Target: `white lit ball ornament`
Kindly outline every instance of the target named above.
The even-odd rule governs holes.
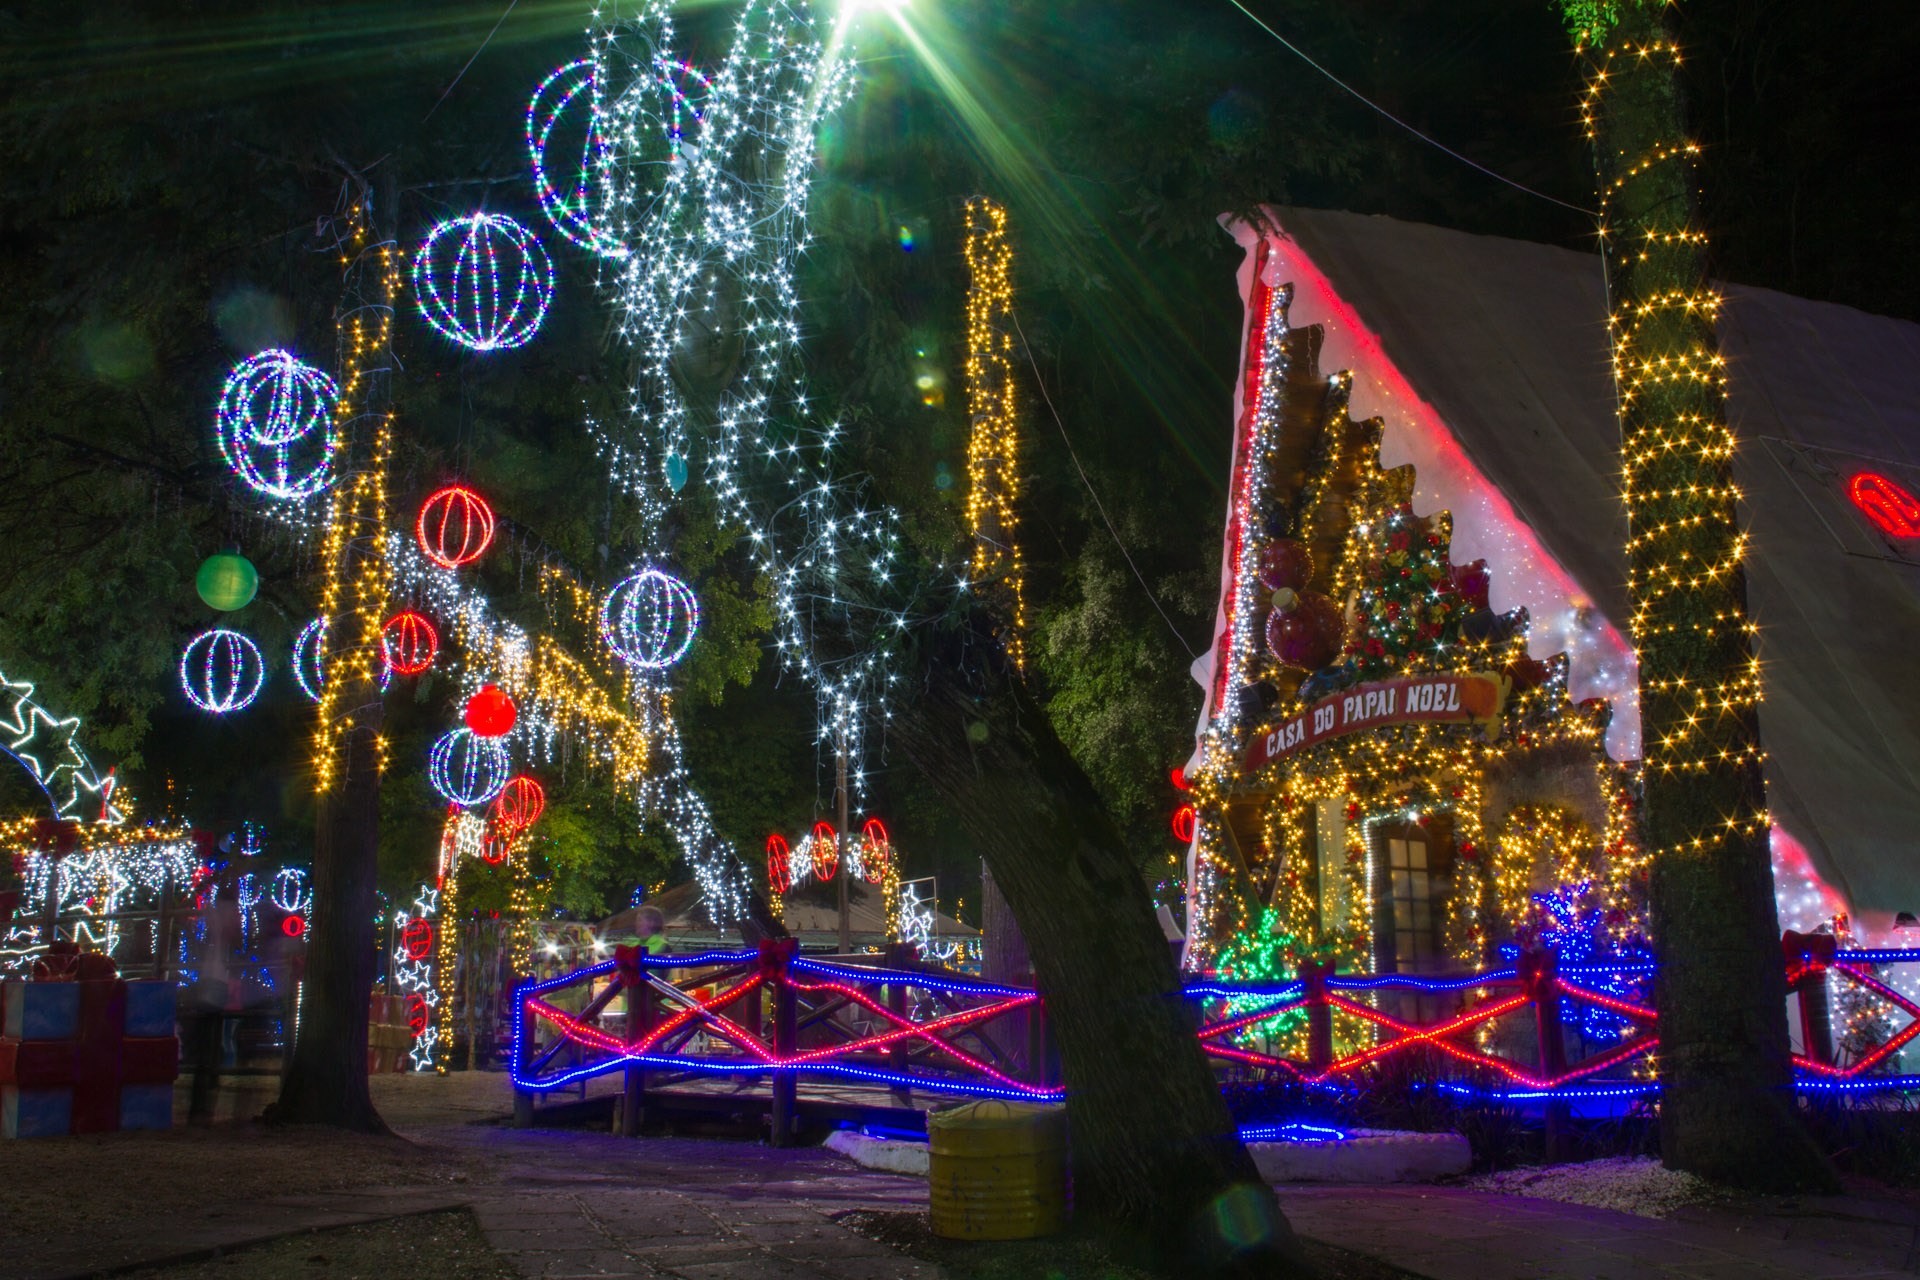
[[[247,636],[236,631],[218,629],[205,632],[190,641],[183,652],[179,664],[179,678],[184,694],[200,709],[211,714],[221,715],[246,708],[257,696],[265,679],[265,661],[257,645]]]
[[[527,343],[539,329],[552,299],[555,271],[547,252],[534,234],[509,217],[478,212],[465,218],[449,220],[434,228],[415,254],[412,275],[417,304],[423,317],[442,335],[475,351],[511,350]]]
[[[593,62],[588,58],[560,67],[536,88],[527,110],[526,133],[535,191],[544,212],[564,237],[584,249],[615,260],[627,257],[629,250],[604,227],[605,219],[594,208],[608,148],[595,125]],[[572,159],[575,148],[568,143],[578,143],[578,160]]]
[[[699,623],[699,600],[685,583],[660,570],[650,568],[617,584],[603,602],[600,619],[602,639],[613,651],[630,664],[647,670],[669,667],[685,656],[695,637]]]
[[[282,500],[302,500],[325,490],[333,480],[333,461],[342,443],[334,413],[338,392],[332,378],[283,350],[273,349],[255,355],[234,368],[224,386],[216,415],[216,438],[223,458],[241,479],[256,490]]]
[[[448,732],[436,741],[430,752],[429,779],[437,791],[452,804],[470,808],[485,804],[501,792],[512,770],[506,747],[498,740],[481,738],[465,727]]]

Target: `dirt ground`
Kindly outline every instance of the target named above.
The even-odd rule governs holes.
[[[478,1182],[491,1178],[488,1165],[464,1151],[406,1135],[410,1127],[484,1121],[511,1113],[511,1094],[504,1074],[461,1073],[447,1076],[393,1075],[373,1077],[375,1103],[397,1134],[385,1137],[303,1128],[271,1128],[249,1123],[39,1140],[8,1145],[9,1162],[32,1170],[34,1176],[9,1178],[7,1195],[0,1198],[0,1239],[38,1233],[54,1220],[71,1232],[143,1218],[164,1221],[174,1214],[206,1215],[209,1205],[243,1215],[251,1198],[366,1187]]]
[[[520,1273],[486,1245],[470,1213],[461,1211],[432,1214],[294,1236],[204,1261],[127,1273],[135,1280],[391,1280],[400,1277],[432,1277],[436,1280],[514,1280]]]

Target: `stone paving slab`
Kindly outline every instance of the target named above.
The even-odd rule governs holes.
[[[1826,1213],[1795,1217],[1704,1213],[1685,1218],[1649,1219],[1595,1208],[1450,1188],[1312,1187],[1280,1187],[1282,1206],[1297,1232],[1305,1237],[1381,1260],[1431,1280],[1778,1280],[1864,1280],[1871,1276],[1914,1275],[1920,1217],[1900,1222],[1898,1210],[1849,1222]]]

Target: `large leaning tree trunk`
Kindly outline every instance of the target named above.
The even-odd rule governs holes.
[[[380,771],[378,738],[383,710],[378,690],[369,686],[364,705],[353,710],[354,726],[343,738],[338,780],[321,798],[317,825],[313,883],[314,897],[295,1048],[278,1100],[270,1109],[267,1118],[276,1123],[321,1124],[368,1132],[387,1132],[370,1098],[367,1064],[370,994],[376,971],[376,896]]]
[[[1076,1216],[1106,1232],[1139,1236],[1174,1274],[1302,1275],[1294,1236],[1241,1141],[1197,1039],[1172,952],[1157,922],[1148,891],[1092,785],[1059,739],[1025,682],[1005,671],[987,672],[953,652],[931,655],[924,688],[895,707],[888,738],[934,786],[978,848],[1025,935],[1067,1084]],[[968,655],[997,654],[990,622],[977,616]]]
[[[1798,1121],[1785,1016],[1785,985],[1771,871],[1758,716],[1760,681],[1747,605],[1723,366],[1715,333],[1716,306],[1693,191],[1694,145],[1686,139],[1677,46],[1666,25],[1667,0],[1559,0],[1580,45],[1587,85],[1583,108],[1596,163],[1629,523],[1629,585],[1643,724],[1646,838],[1652,853],[1651,906],[1657,952],[1662,1153],[1665,1164],[1730,1184],[1769,1189],[1832,1184],[1833,1175]]]

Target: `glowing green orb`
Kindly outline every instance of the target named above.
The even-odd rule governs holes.
[[[245,557],[235,553],[220,553],[209,557],[201,564],[196,576],[196,589],[201,599],[211,608],[221,611],[233,611],[243,608],[254,599],[258,588],[258,575],[256,569]]]

